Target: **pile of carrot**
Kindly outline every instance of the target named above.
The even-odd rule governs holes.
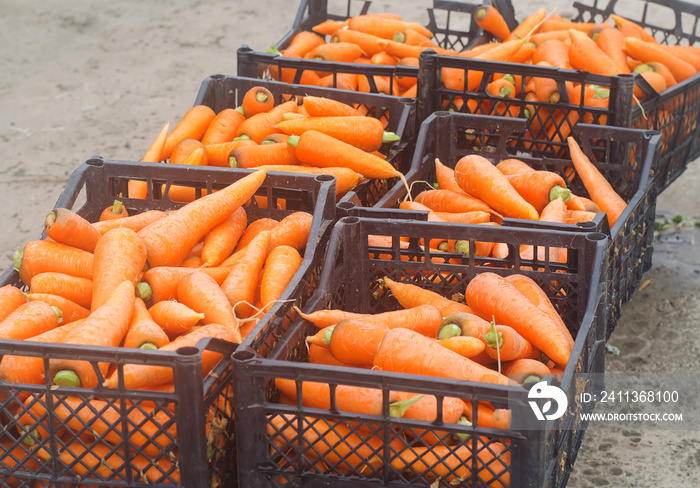
[[[266,87],[256,86],[246,92],[239,107],[225,109],[216,114],[209,106],[199,105],[190,108],[169,134],[167,123],[141,160],[147,162],[167,161],[171,164],[262,169],[307,174],[328,174],[336,177],[336,197],[339,199],[365,179],[404,177],[386,159],[385,155],[379,151],[383,144],[400,140],[396,134],[384,130],[388,122],[386,114],[380,119],[368,116],[366,107],[360,105],[356,107],[324,97],[306,96],[299,102],[291,100],[275,105],[273,95]],[[195,190],[175,185],[170,190],[170,197],[176,201],[193,201]],[[129,197],[134,198],[147,198],[147,185],[144,181],[129,181]]]
[[[568,140],[573,169],[585,186],[590,198],[572,193],[561,175],[548,171],[535,169],[518,159],[507,159],[495,164],[479,155],[469,155],[460,159],[453,170],[436,158],[435,162],[436,180],[435,189],[420,192],[413,200],[405,200],[399,204],[399,208],[428,211],[428,221],[463,223],[487,225],[499,225],[504,217],[572,224],[593,220],[597,212],[605,212],[612,227],[626,209],[626,203],[616,192],[571,136]],[[503,258],[508,255],[508,245],[501,243],[475,241],[473,250],[469,248],[469,240],[432,240],[428,246],[438,251],[457,252],[467,255]],[[554,262],[566,262],[566,254],[564,249],[550,249],[550,260]],[[522,245],[520,251],[521,256],[531,260],[534,255],[534,247]]]
[[[544,291],[534,280],[518,273],[505,277],[488,272],[473,277],[465,291],[466,303],[456,301],[408,282],[397,282],[385,276],[383,284],[403,308],[393,311],[374,314],[361,314],[339,309],[326,309],[298,314],[318,331],[306,338],[309,363],[424,375],[485,383],[516,385],[562,374],[571,356],[574,339]],[[403,431],[392,438],[392,467],[398,469],[416,462],[416,449],[423,454],[417,474],[424,479],[453,481],[471,476],[470,442],[456,448],[462,440],[438,428]],[[323,442],[309,425],[317,425],[318,418],[302,418],[305,451],[303,456],[320,463],[347,458],[338,469],[366,473],[369,467],[381,469],[381,456],[363,456],[361,451],[369,445],[381,449],[384,442],[380,434],[364,431],[361,423],[353,431],[341,421],[324,423],[323,430],[338,442]],[[511,420],[509,410],[497,408],[485,401],[478,402],[476,416],[471,400],[445,396],[442,401],[442,421],[444,425],[456,424],[508,430]],[[334,405],[339,411],[382,416],[383,394],[381,389],[337,384],[334,391]],[[437,419],[439,405],[436,396],[389,390],[390,416],[433,422]],[[319,382],[303,382],[299,393],[295,380],[275,378],[281,403],[297,404],[299,394],[304,407],[330,409],[332,401],[330,384]],[[283,428],[291,420],[286,416],[271,416],[267,435],[281,448],[299,444],[295,427]],[[497,460],[495,472],[477,471],[477,478],[487,486],[508,486],[511,459],[505,454]],[[508,444],[494,441],[495,452],[478,452],[484,463]],[[429,454],[455,448],[460,453],[441,460]],[[455,472],[447,473],[450,465]]]
[[[29,242],[16,253],[16,268],[27,292],[9,284],[0,289],[0,339],[100,347],[120,347],[174,351],[209,337],[238,343],[250,332],[260,318],[280,297],[300,266],[311,227],[312,215],[303,211],[291,212],[280,221],[264,217],[248,223],[245,206],[267,177],[261,169],[220,190],[170,212],[154,210],[132,215],[119,201],[105,209],[99,221],[92,223],[69,209],[57,208],[48,213],[44,224],[48,239]],[[111,362],[91,363],[74,358],[51,358],[49,383],[56,386],[94,388],[100,385],[110,388],[173,390],[173,369],[132,363],[124,365],[122,375]],[[78,417],[66,410],[66,419],[93,418],[91,441],[110,449],[121,441],[120,410],[99,400],[69,397],[68,401],[82,406]],[[43,358],[5,355],[0,362],[0,379],[8,383],[41,385],[46,382]],[[155,411],[156,418],[146,420],[146,427],[133,428],[130,438],[136,444],[161,453],[170,442],[163,429],[174,435],[175,426],[159,429],[158,420],[162,415]],[[46,406],[30,397],[25,407],[16,406],[26,432],[48,433],[42,411]],[[222,358],[222,354],[205,350],[202,354],[203,373],[205,377]],[[78,437],[69,427],[81,428],[71,423],[64,434],[70,443]],[[76,454],[85,450],[77,439],[69,448]],[[144,438],[142,432],[155,432],[156,440]],[[35,454],[41,458],[49,455],[43,449]],[[85,467],[78,467],[75,474],[84,475]],[[155,480],[144,468],[144,479]],[[63,419],[60,408],[52,413]],[[169,426],[170,415],[161,422]],[[138,408],[134,415],[145,415]]]

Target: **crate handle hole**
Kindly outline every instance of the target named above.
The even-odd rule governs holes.
[[[344,201],[337,204],[337,207],[342,209],[345,210],[349,210],[357,206],[353,203],[348,201]]]
[[[254,351],[249,349],[243,349],[245,350],[236,351],[233,355],[233,359],[236,360],[240,361],[244,361],[252,359],[256,356]]]
[[[577,223],[577,226],[585,230],[592,230],[596,228],[596,224],[592,222],[588,221],[589,222],[581,222]]]
[[[199,349],[195,347],[187,346],[189,347],[182,347],[177,349],[176,352],[177,354],[185,356],[192,356],[196,355],[200,353]]]
[[[315,178],[315,180],[321,182],[334,181],[335,179],[335,177],[331,175],[327,174],[323,174],[321,175],[317,175]]]
[[[359,218],[354,216],[350,216],[348,217],[344,217],[340,220],[345,224],[355,224],[359,223]]]
[[[586,235],[586,239],[593,241],[601,241],[607,239],[607,235],[602,233],[591,233]]]

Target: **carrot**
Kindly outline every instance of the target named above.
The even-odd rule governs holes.
[[[223,260],[231,254],[241,236],[242,236],[247,224],[247,215],[244,207],[239,207],[225,220],[213,228],[205,237],[201,253],[204,267],[218,266]]]
[[[330,35],[340,30],[347,28],[348,20],[343,21],[337,20],[328,19],[312,27],[312,30],[317,33],[323,35]]]
[[[426,375],[472,381],[502,384],[510,384],[507,378],[452,351],[439,345],[436,341],[425,337],[413,331],[401,328],[396,328],[387,332],[375,356],[373,368],[381,370],[402,373]],[[405,351],[413,351],[409,356]]]
[[[397,391],[399,392],[392,392],[396,399],[392,405],[400,405],[415,402],[407,407],[402,415],[396,415],[403,418],[419,420],[432,422],[438,420],[438,402],[436,396]],[[462,416],[463,410],[463,403],[461,399],[453,397],[443,397],[442,406],[441,422],[444,424],[457,424]],[[435,444],[443,441],[452,435],[440,430],[412,429],[411,434],[421,438],[423,442],[430,444]]]
[[[25,245],[23,251],[17,250],[14,257],[15,269],[19,271],[19,277],[25,284],[29,284],[33,276],[42,272],[57,272],[89,279],[93,279],[93,254],[86,251],[50,241],[31,241]]]
[[[666,81],[662,75],[658,73],[651,70],[644,70],[639,73],[649,84],[657,93],[661,93],[668,87]],[[640,99],[644,98],[648,95],[641,89],[639,85],[635,85],[634,90],[634,96]]]
[[[205,147],[207,154],[207,162],[209,166],[226,167],[230,167],[229,157],[232,150],[244,146],[256,145],[256,142],[249,139],[243,139],[245,140],[240,140],[207,145]]]
[[[484,342],[474,337],[457,336],[447,338],[438,340],[439,345],[459,354],[464,357],[472,358],[483,352],[485,350],[485,346]]]
[[[398,58],[402,56],[391,55],[393,54],[386,51],[382,51],[371,56],[370,61],[371,64],[380,65],[395,66],[398,62]],[[389,43],[391,41],[387,41],[387,48]]]
[[[92,292],[91,310],[96,310],[104,303],[118,285],[124,281],[129,281],[136,285],[139,275],[145,264],[147,255],[146,247],[137,233],[130,229],[119,227],[108,232],[99,239],[94,254],[94,274]]]
[[[267,112],[253,115],[240,124],[237,131],[237,136],[236,140],[240,138],[247,138],[259,143],[263,138],[271,133],[280,131],[274,128],[275,125],[283,121],[282,117],[284,113],[294,112],[297,105],[295,100],[290,100],[276,106]]]
[[[576,30],[587,34],[596,24],[591,23],[573,22],[567,20],[551,16],[541,24],[541,32],[545,33],[553,31],[561,31]]]
[[[245,119],[245,116],[240,109],[227,108],[222,110],[213,118],[201,139],[202,145],[206,146],[230,142],[236,135],[238,127]]]
[[[554,67],[566,69],[573,69],[569,59],[569,47],[560,40],[552,39],[541,43],[535,50],[532,58],[533,64],[537,64],[543,61]]]
[[[307,130],[299,136],[290,136],[287,143],[295,148],[295,153],[298,159],[305,164],[320,167],[345,167],[353,170],[367,178],[389,178],[398,177],[403,178],[402,174],[389,163],[358,148],[315,130]]]
[[[229,157],[229,163],[230,167],[248,169],[266,165],[296,165],[300,163],[295,154],[295,150],[286,143],[275,143],[271,144],[249,145],[238,147],[232,150]]]
[[[383,278],[384,283],[390,290],[402,307],[407,308],[412,308],[421,305],[434,305],[439,309],[443,317],[445,317],[457,312],[462,312],[471,313],[471,309],[466,305],[446,298],[439,294],[408,283],[395,282],[387,277]]]
[[[184,139],[175,146],[169,160],[169,164],[185,164],[205,166],[208,164],[208,157],[205,146],[199,140],[191,139]]]
[[[276,126],[286,134],[293,135],[300,135],[307,130],[315,130],[352,145],[367,152],[371,152],[379,149],[383,143],[395,142],[400,138],[391,132],[384,132],[384,127],[378,119],[364,116],[325,116],[323,117],[309,117],[281,122]]]
[[[160,158],[166,141],[169,128],[169,123],[166,123],[150,147],[141,159],[144,162],[159,162],[166,158]],[[134,198],[143,199],[147,198],[147,183],[142,181],[134,180],[129,180],[128,185],[128,194],[130,198]]]
[[[178,265],[186,256],[188,251],[198,242],[214,227],[222,222],[237,208],[252,197],[264,180],[265,172],[260,170],[243,178],[223,189],[194,201],[169,214],[165,217],[150,224],[138,232],[139,237],[145,242],[150,267]]]
[[[521,173],[529,172],[533,172],[537,171],[527,164],[517,159],[506,159],[498,163],[495,167],[505,175],[513,175]]]
[[[83,307],[65,298],[55,295],[35,293],[28,293],[26,297],[28,301],[41,301],[59,309],[62,313],[63,324],[67,324],[87,317],[90,313],[89,309]]]
[[[173,381],[173,368],[147,365],[125,364],[123,370],[123,380],[125,388],[130,389],[143,388],[165,384]],[[185,335],[180,336],[159,350],[164,351],[175,351],[182,347],[195,347],[199,340],[210,337],[217,338],[235,343],[233,335],[229,328],[219,324],[207,324],[196,330]],[[223,354],[206,350],[202,352],[202,367],[203,375],[206,376],[221,359]],[[110,388],[116,388],[119,384],[119,376],[115,373],[104,382],[103,386]]]
[[[98,239],[101,235],[99,231],[92,226],[87,220],[71,210],[64,208],[57,208],[48,213],[45,219],[45,230],[48,236],[55,241],[70,246],[79,248],[89,252],[93,251]]]
[[[134,287],[132,281],[124,281],[115,289],[102,306],[96,309],[77,327],[68,333],[63,341],[64,344],[115,347],[121,343],[128,329],[134,306]],[[98,377],[91,364],[84,361],[69,359],[50,359],[50,366],[52,383],[61,386],[92,388],[98,385]],[[105,376],[109,367],[109,363],[99,363],[98,367],[102,376]]]
[[[122,227],[131,229],[137,232],[149,224],[167,215],[166,212],[158,210],[149,210],[139,214],[133,215],[122,219],[92,223],[91,225],[103,235],[107,232],[117,227]]]
[[[236,252],[243,250],[260,232],[267,231],[271,231],[279,225],[279,221],[269,218],[261,218],[250,223],[246,228],[235,249]]]
[[[18,288],[9,284],[0,287],[0,321],[4,320],[6,317],[20,306],[24,304],[27,300],[23,292]]]
[[[546,15],[546,8],[540,8],[525,19],[511,32],[509,36],[504,39],[505,41],[522,39],[532,32],[533,29],[545,19]]]
[[[336,43],[342,42],[345,43],[351,43],[357,45],[365,55],[372,56],[383,51],[386,43],[380,38],[376,36],[349,29],[340,29],[332,33],[331,42]]]
[[[301,265],[303,260],[298,251],[294,248],[287,245],[279,245],[270,250],[263,267],[260,291],[259,309],[265,313],[271,306],[272,302],[278,300],[294,276]]]
[[[156,303],[160,301],[175,300],[177,285],[183,277],[197,270],[205,273],[213,278],[221,285],[232,268],[229,266],[226,267],[220,266],[218,267],[205,267],[197,269],[192,268],[172,267],[154,267],[148,270],[141,278],[142,281],[136,285],[137,295],[146,302]]]
[[[478,155],[467,155],[459,160],[455,168],[455,177],[458,184],[466,193],[482,200],[488,205],[505,216],[537,220],[539,216],[537,211],[533,206],[520,196],[502,173],[489,161]]]
[[[204,105],[198,105],[189,109],[176,125],[168,136],[160,156],[162,160],[169,159],[175,147],[184,139],[192,139],[201,140],[210,124],[216,116],[215,112],[209,107]]]
[[[321,44],[325,41],[323,38],[309,31],[301,31],[293,37],[288,48],[284,52],[284,56],[289,57],[302,57],[316,46]],[[333,32],[328,32],[324,33],[329,35]],[[329,21],[333,23],[337,21]]]
[[[184,333],[205,319],[205,314],[194,310],[185,304],[175,301],[159,301],[149,308],[148,311],[152,318],[170,337]],[[180,283],[188,277],[199,271],[195,271],[186,275],[179,281],[178,288]]]
[[[335,359],[332,355],[330,351],[327,347],[322,347],[315,344],[310,344],[308,348],[308,359],[309,363],[314,364],[320,364],[338,366],[348,366]]]
[[[271,252],[274,247],[281,245],[288,245],[299,251],[303,250],[306,246],[309,238],[309,235],[313,220],[313,216],[307,212],[298,211],[288,215],[282,219],[276,227],[271,232],[268,248],[268,252]]]
[[[593,220],[596,216],[596,212],[592,212],[583,210],[567,210],[566,217],[566,223],[571,224],[575,224],[581,222],[588,222]]]
[[[310,96],[306,95],[303,100],[303,106],[307,111],[310,116],[320,117],[323,116],[364,116],[364,114],[351,106],[347,104],[329,98]]]
[[[387,54],[391,56],[395,61],[392,63],[373,63],[376,64],[390,64],[397,65],[396,59],[401,58],[418,58],[422,52],[428,49],[432,49],[432,46],[428,45],[412,45],[392,40],[386,40],[385,50]]]
[[[267,171],[278,171],[307,174],[330,174],[336,178],[336,197],[338,198],[344,195],[360,183],[363,178],[360,174],[348,168],[335,167],[317,168],[309,166],[287,165],[282,166],[268,165],[258,167]]]
[[[465,193],[463,189],[461,194],[450,190],[437,189],[439,190],[430,190],[422,192],[413,200],[422,204],[437,212],[445,212],[462,213],[478,211],[492,213],[491,208],[483,201],[470,195]]]
[[[411,29],[428,38],[432,38],[433,34],[429,29],[417,23],[403,21],[394,19],[365,15],[361,15],[350,18],[348,24],[349,29],[371,34],[384,39],[392,39],[397,31],[403,32],[406,29]]]
[[[115,219],[119,219],[124,218],[130,216],[127,210],[119,200],[115,200],[112,205],[104,209],[100,216],[98,220],[101,221],[105,221]]]
[[[640,26],[632,21],[620,16],[611,13],[611,16],[616,25],[620,28],[624,26],[632,27],[640,35],[640,39],[647,42],[657,42],[653,36],[649,34]]]
[[[547,171],[535,171],[531,172],[525,172],[510,176],[506,176],[507,180],[519,194],[540,213],[549,204],[551,200],[561,197],[568,201],[570,197],[570,191],[566,187],[566,183],[563,178],[555,173]]]
[[[61,311],[44,302],[34,301],[30,301],[18,307],[0,322],[0,339],[20,340],[27,339],[56,328],[62,315]]]
[[[500,41],[506,40],[511,34],[510,30],[501,14],[492,5],[481,5],[476,11],[474,18],[475,22],[484,30],[492,34]]]
[[[200,268],[204,263],[200,256],[188,256],[181,264],[182,267],[195,268]]]
[[[81,306],[90,309],[93,290],[93,281],[85,278],[71,276],[62,273],[48,272],[36,274],[30,281],[30,293],[48,294],[60,296]]]
[[[520,333],[523,337],[557,363],[563,365],[567,364],[572,348],[566,337],[561,331],[557,322],[536,306],[505,279],[493,273],[486,272],[478,275],[468,284],[465,294],[469,306],[477,315],[488,320],[494,319],[497,323],[510,326]]]
[[[267,88],[260,86],[255,86],[246,92],[241,103],[241,107],[246,118],[248,118],[256,114],[267,112],[273,108],[274,104],[274,96]]]
[[[601,210],[607,214],[612,227],[626,208],[626,203],[614,190],[610,184],[583,152],[573,138],[569,137],[567,141],[569,145],[572,161],[577,172],[592,199]]]
[[[671,87],[676,85],[678,83],[669,69],[664,64],[657,62],[651,62],[640,64],[634,68],[633,72],[638,73],[643,73],[646,71],[652,71],[662,76],[666,83],[667,87]]]
[[[571,65],[576,69],[587,71],[605,76],[613,76],[620,73],[617,63],[610,58],[593,40],[586,36],[575,38],[569,50],[569,57]]]
[[[601,212],[600,208],[592,201],[588,198],[577,195],[571,194],[571,199],[567,203],[567,207],[572,210],[580,210],[592,212]]]
[[[565,41],[570,40],[570,36],[568,30],[555,30],[553,31],[545,32],[541,32],[530,37],[529,42],[532,42],[537,47],[543,43],[549,40],[555,39],[561,41]]]
[[[263,231],[254,237],[232,269],[220,287],[233,307],[237,318],[248,318],[252,313],[252,305],[255,301],[255,293],[260,273],[264,265],[268,252],[268,245],[270,238],[270,231]]]
[[[347,42],[336,42],[338,43],[322,44],[317,46],[309,52],[309,57],[312,59],[335,62],[351,62],[360,56],[362,52],[360,47],[354,44]]]
[[[127,333],[124,339],[123,347],[130,348],[153,349],[158,349],[170,342],[166,332],[152,318],[145,304],[141,298],[136,297],[132,316]]]
[[[515,360],[506,365],[504,369],[504,374],[509,378],[522,383],[528,380],[532,380],[536,378],[538,382],[542,377],[551,376],[551,372],[547,366],[538,360],[524,358]]]
[[[552,304],[549,298],[535,281],[528,277],[520,274],[513,274],[504,278],[509,282],[519,291],[524,295],[538,308],[548,315],[558,324],[559,328],[569,344],[573,347],[574,340],[570,332],[564,323],[561,317]]]
[[[646,42],[633,38],[628,37],[624,39],[625,52],[630,56],[645,63],[654,62],[658,62],[666,66],[671,72],[676,81],[681,82],[695,75],[696,69],[690,64],[660,47],[658,43]]]
[[[0,442],[0,447],[3,453],[3,470],[12,470],[16,469],[33,473],[37,472],[39,465],[34,452],[32,452],[25,446],[20,443],[15,442],[12,435],[8,434],[4,436]],[[14,476],[5,475],[3,481],[7,486],[12,488],[26,485],[27,478],[22,477],[20,480]]]
[[[358,75],[354,73],[332,73],[321,78],[317,84],[319,86],[329,88],[335,88],[354,91],[357,91],[358,87]],[[284,120],[287,120],[306,117],[309,116],[295,113],[293,114],[285,114]]]
[[[700,70],[700,49],[694,46],[687,46],[671,45],[659,44],[660,47],[668,52],[692,65],[696,70]]]
[[[624,36],[618,29],[612,28],[606,28],[599,32],[594,39],[595,43],[600,47],[602,51],[614,61],[618,68],[618,72],[624,74],[629,74],[630,70],[627,61],[627,57],[624,51]]]
[[[368,323],[360,319],[346,319],[335,325],[330,336],[329,348],[334,357],[344,363],[353,366],[372,366],[378,347],[390,329],[385,325]]]

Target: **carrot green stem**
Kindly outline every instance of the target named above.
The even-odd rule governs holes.
[[[438,337],[439,340],[460,336],[462,332],[461,328],[459,325],[452,323],[446,325],[439,330]]]
[[[598,32],[597,32],[593,34],[592,39],[594,41],[595,41],[599,34]]]
[[[273,45],[267,51],[268,53],[278,55],[278,56],[283,54]]]
[[[29,429],[32,425],[26,424],[21,427],[29,434],[21,441],[27,446],[31,447],[35,446],[40,439],[41,441],[41,435],[37,428],[30,432]]]
[[[239,106],[234,109],[234,110],[238,111],[240,113],[245,116],[245,114],[244,110],[242,106]]]
[[[456,422],[459,426],[460,425],[472,426],[472,423],[464,416],[463,416]],[[471,434],[467,434],[459,433],[455,434],[455,438],[460,441],[465,441],[469,439]]]
[[[455,251],[463,254],[467,256],[469,256],[470,252],[469,241],[465,240],[458,240],[455,244]]]
[[[332,36],[331,41],[333,43],[338,43],[339,41],[339,37],[337,35],[333,35],[335,36]]]
[[[610,90],[607,88],[597,88],[593,91],[595,91],[594,99],[608,99],[610,94]]]
[[[250,140],[250,136],[246,135],[247,134],[242,134],[242,135],[235,138],[232,140],[235,141]]]
[[[292,147],[296,147],[298,144],[299,140],[299,136],[294,135],[290,135],[287,140],[287,144]]]
[[[406,35],[403,33],[398,31],[396,32],[395,32],[392,38],[393,41],[401,43],[405,43],[406,39]]]
[[[444,252],[448,250],[448,245],[447,241],[442,241],[438,246],[438,250]]]
[[[18,246],[13,255],[13,266],[16,271],[19,271],[21,267],[23,256],[23,252],[20,248],[19,246]]]
[[[510,74],[507,74],[502,77],[505,81],[507,81],[511,83],[511,84],[515,85],[515,80],[514,76]]]
[[[262,145],[269,144],[274,144],[275,142],[271,140],[267,139],[269,140],[262,140],[260,144]],[[235,158],[231,158],[234,159],[235,162]]]
[[[74,371],[70,370],[61,370],[55,373],[53,380],[53,383],[58,386],[71,387],[80,387],[81,383],[80,379]]]
[[[57,316],[59,324],[63,322],[63,314],[61,310],[57,307],[56,306],[52,306],[52,308]]]
[[[56,214],[53,210],[47,214],[45,221],[45,225],[47,229],[54,225],[56,218]]]
[[[513,90],[509,85],[508,87],[507,85],[502,87],[498,95],[500,97],[506,97],[510,96],[513,92]]]
[[[383,132],[382,143],[384,143],[395,142],[400,140],[400,137],[393,132],[385,131]]]
[[[122,212],[123,205],[121,201],[115,200],[113,204],[112,211],[113,213],[117,214],[121,214]]]
[[[324,344],[329,345],[334,328],[334,326],[332,326],[328,328],[324,334],[322,341]]]
[[[255,99],[260,103],[266,103],[268,99],[268,95],[263,91],[257,91],[255,95]]]
[[[524,379],[522,383],[523,385],[527,383],[533,382],[536,383],[540,381],[541,381],[542,378],[539,376],[535,374],[531,374],[524,378]]]
[[[419,401],[426,395],[420,394],[415,397],[405,400],[395,402],[389,405],[390,411],[390,416],[395,417],[402,417],[406,411],[406,410]]]
[[[558,185],[554,185],[550,190],[549,197],[550,201],[556,200],[556,199],[561,197],[566,204],[571,198],[571,193],[570,189],[564,188]]]
[[[153,290],[149,283],[145,282],[139,282],[135,287],[135,294],[145,302],[151,301]]]
[[[139,349],[150,350],[156,350],[158,349],[156,345],[150,342],[145,342],[139,346]]]
[[[237,168],[237,160],[234,156],[230,156],[229,159],[229,166],[232,168]]]
[[[477,19],[481,20],[487,13],[487,12],[486,8],[482,7],[478,8],[476,14]]]
[[[490,327],[490,331],[484,334],[483,339],[487,347],[495,348],[499,348],[503,347],[504,343],[503,337],[501,332],[496,332],[494,322],[491,322]],[[498,344],[495,343],[498,342]]]

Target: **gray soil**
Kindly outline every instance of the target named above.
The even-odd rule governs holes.
[[[3,215],[4,232],[0,232],[0,254],[9,268],[13,249],[39,236],[45,214],[52,208],[73,169],[95,153],[107,158],[139,160],[165,122],[176,123],[193,102],[201,81],[212,73],[236,74],[236,49],[244,43],[263,51],[284,35],[291,26],[299,2],[282,0],[247,0],[199,2],[176,0],[170,2],[71,0],[39,2],[0,0],[4,20],[0,32],[0,172],[0,207],[7,210]],[[668,230],[654,242],[653,269],[645,276],[645,283],[630,302],[609,342],[619,350],[619,355],[606,354],[606,372],[692,374],[700,365],[700,234],[691,227]],[[644,427],[615,429],[593,424],[584,438],[568,487],[573,488],[608,486],[619,488],[659,486],[678,487],[700,487],[700,433],[697,426],[680,431]],[[670,217],[680,215],[700,221],[700,163],[691,162],[687,171],[658,198],[657,213]],[[425,8],[430,3],[418,0],[376,1],[372,11],[395,11],[410,20],[426,23]],[[554,0],[517,0],[517,18],[542,6],[554,9]],[[630,11],[641,8],[641,1],[619,0]],[[561,7],[557,11],[564,15],[574,10]],[[697,392],[697,381],[688,385]]]

